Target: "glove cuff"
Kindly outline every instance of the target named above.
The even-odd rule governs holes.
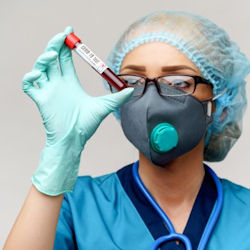
[[[77,178],[82,150],[84,146],[82,144],[79,137],[78,139],[74,138],[74,141],[68,142],[66,143],[63,141],[53,146],[46,145],[42,151],[40,159],[38,168],[33,175],[31,179],[32,182],[39,191],[47,195],[56,196],[66,192],[72,192]]]

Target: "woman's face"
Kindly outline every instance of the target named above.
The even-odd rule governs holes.
[[[181,52],[174,47],[166,43],[160,42],[152,42],[143,44],[137,47],[126,55],[122,63],[120,73],[118,74],[133,74],[145,76],[149,78],[153,78],[159,76],[167,74],[183,74],[203,76],[200,71],[190,59],[189,59]],[[198,84],[196,89],[193,95],[200,100],[204,100],[212,97],[213,93],[212,90],[212,86],[205,84]]]

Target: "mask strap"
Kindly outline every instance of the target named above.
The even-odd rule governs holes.
[[[211,98],[203,101],[201,102],[207,102],[207,116],[210,117],[211,117],[212,113],[212,101],[216,100],[218,98],[224,94],[228,89],[226,87],[222,92]]]
[[[207,104],[207,116],[210,117],[211,117],[212,113],[212,101],[208,101]]]

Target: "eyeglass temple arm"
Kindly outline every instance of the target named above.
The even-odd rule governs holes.
[[[213,101],[217,99],[225,93],[228,89],[229,88],[225,88],[225,89],[220,92],[220,93],[213,97],[202,101],[202,102]]]

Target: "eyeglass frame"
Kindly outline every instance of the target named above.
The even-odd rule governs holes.
[[[194,94],[195,91],[198,84],[204,84],[209,85],[213,87],[213,84],[208,80],[200,76],[195,75],[181,74],[168,74],[161,76],[160,76],[153,78],[149,78],[144,76],[133,74],[119,74],[116,76],[126,76],[124,75],[132,76],[136,76],[144,79],[145,81],[144,88],[142,94],[139,96],[142,96],[145,92],[148,86],[149,82],[153,82],[155,85],[159,94],[162,96],[168,96],[170,95],[165,95],[161,93],[161,89],[159,85],[158,79],[167,76],[186,76],[190,77],[194,79],[194,89],[192,93],[186,93],[180,96],[190,95]]]

